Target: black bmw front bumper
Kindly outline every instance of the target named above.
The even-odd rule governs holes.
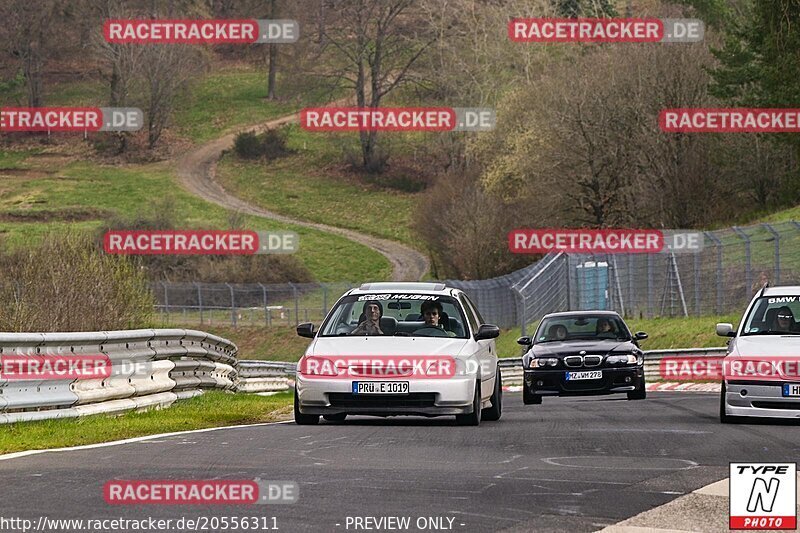
[[[566,396],[579,395],[597,395],[627,392],[644,389],[645,384],[644,369],[642,365],[637,366],[610,368],[582,368],[566,370],[524,369],[524,386],[530,394],[545,396],[550,395]],[[575,372],[598,371],[602,371],[602,378],[587,380],[566,380],[566,372]]]

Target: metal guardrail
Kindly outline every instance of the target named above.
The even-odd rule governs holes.
[[[119,413],[127,411],[169,406],[177,400],[198,395],[206,388],[231,390],[237,387],[237,347],[231,341],[202,331],[178,329],[144,329],[121,331],[72,333],[0,333],[0,355],[14,355],[34,358],[49,355],[57,356],[106,355],[111,362],[111,374],[105,378],[85,379],[49,379],[15,380],[0,378],[0,423],[80,416],[101,413]]]
[[[232,342],[217,336],[196,330],[163,329],[76,333],[0,333],[0,355],[15,355],[29,357],[48,355],[75,356],[105,354],[112,362],[111,376],[100,379],[62,379],[11,380],[0,377],[0,423],[5,423],[82,416],[102,413],[115,414],[133,410],[167,407],[177,400],[193,397],[210,388],[243,392],[274,392],[291,390],[297,363],[237,359],[237,347]],[[668,356],[725,356],[726,347],[697,349],[653,350],[645,352],[645,374],[651,380],[658,378],[660,360]],[[523,375],[522,358],[500,358],[504,385],[521,384]]]

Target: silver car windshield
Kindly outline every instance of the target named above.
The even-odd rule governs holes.
[[[752,307],[742,330],[742,336],[757,335],[800,335],[800,324],[797,319],[800,315],[800,295],[792,296],[766,296],[758,298]]]
[[[356,295],[348,296],[339,301],[322,327],[320,337],[348,336],[398,336],[468,338],[468,330],[461,307],[457,299],[447,296],[407,293],[384,293],[380,294]]]

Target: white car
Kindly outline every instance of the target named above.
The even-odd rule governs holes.
[[[317,424],[320,416],[329,421],[342,422],[348,414],[385,416],[406,415],[434,416],[455,415],[458,425],[478,425],[481,420],[499,420],[502,409],[502,386],[495,343],[500,328],[485,323],[474,305],[463,292],[440,283],[398,283],[369,283],[345,293],[333,307],[318,330],[310,322],[297,326],[298,335],[314,338],[297,367],[294,412],[296,424]]]
[[[800,314],[800,286],[764,287],[754,298],[744,314],[737,332],[730,323],[717,323],[716,330],[718,335],[732,338],[729,342],[727,355],[723,361],[726,369],[722,383],[720,401],[720,419],[723,424],[740,421],[747,417],[800,418],[800,381],[797,370],[800,359],[800,324],[796,319]],[[755,375],[747,375],[747,363],[751,363]],[[774,362],[776,365],[764,365],[762,370],[758,370],[760,362]],[[787,374],[786,369],[794,369]]]

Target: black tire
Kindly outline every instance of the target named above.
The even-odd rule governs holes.
[[[464,426],[479,426],[481,419],[481,413],[480,378],[477,378],[476,381],[473,402],[473,409],[471,413],[457,415],[455,416],[457,425]]]
[[[326,421],[335,422],[344,422],[348,414],[344,413],[336,413],[338,414],[333,414],[323,415],[323,417]]]
[[[319,423],[319,415],[302,414],[299,410],[299,405],[297,393],[295,390],[294,401],[294,420],[297,425],[315,425]]]
[[[534,405],[542,403],[542,396],[531,393],[526,385],[523,384],[523,401],[524,405]]]
[[[726,414],[725,409],[725,404],[726,388],[724,380],[721,385],[720,396],[720,407],[719,416],[721,424],[730,424],[739,423],[746,419],[744,417],[739,417]]]
[[[491,402],[491,407],[484,409],[481,415],[482,419],[488,421],[496,421],[500,419],[502,414],[502,396],[503,392],[502,387],[502,380],[501,371],[499,365],[496,371],[495,384],[493,394],[490,400]]]
[[[633,391],[628,392],[627,395],[628,400],[642,400],[646,399],[646,395],[647,395],[645,379],[643,377],[642,380],[641,387]]]

